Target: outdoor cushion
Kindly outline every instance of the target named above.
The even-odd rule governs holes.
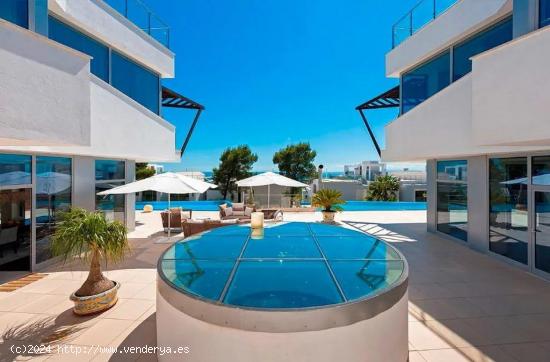
[[[224,213],[226,217],[228,216],[232,216],[234,213],[233,208],[231,207],[226,207],[224,211]]]
[[[249,216],[250,218],[252,211],[253,213],[254,209],[250,207],[246,207],[244,212],[244,216]]]
[[[233,210],[236,211],[243,211],[244,213],[245,207],[244,203],[233,203],[232,206]]]
[[[238,221],[238,219],[224,219],[226,220],[221,220],[220,223],[225,224],[236,224]]]

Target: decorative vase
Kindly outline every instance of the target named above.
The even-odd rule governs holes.
[[[106,310],[110,308],[115,305],[118,299],[117,295],[117,291],[120,287],[120,283],[113,281],[116,285],[114,287],[104,292],[95,295],[89,296],[76,296],[74,292],[70,297],[74,304],[73,312],[78,315],[86,315],[98,313]]]

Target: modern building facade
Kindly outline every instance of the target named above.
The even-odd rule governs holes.
[[[108,218],[122,221],[130,230],[134,228],[134,195],[96,196],[97,192],[134,180],[135,162],[167,162],[180,160],[175,143],[175,127],[162,118],[162,78],[174,77],[174,55],[168,47],[168,29],[163,27],[160,35],[150,22],[142,29],[121,12],[111,6],[111,1],[91,0],[2,0],[0,4],[0,174],[0,270],[36,270],[52,261],[49,246],[60,212],[72,206],[93,210],[102,210]],[[141,11],[151,19],[152,15],[145,7],[134,7],[131,11]],[[142,2],[132,2],[133,6],[140,6]]]
[[[381,159],[386,162],[427,162],[428,230],[448,236],[472,248],[509,262],[528,271],[548,278],[550,274],[550,105],[547,98],[550,93],[550,26],[550,0],[459,0],[442,10],[438,5],[449,1],[431,0],[420,6],[434,6],[429,20],[416,26],[418,6],[394,26],[394,47],[386,56],[386,76],[399,79],[399,116],[384,128],[386,140]]]

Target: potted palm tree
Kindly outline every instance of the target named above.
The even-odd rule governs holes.
[[[317,207],[321,207],[323,216],[323,222],[328,223],[333,223],[334,219],[335,213],[343,210],[344,209],[340,206],[346,202],[342,199],[342,193],[336,190],[332,189],[322,189],[313,195],[312,200],[312,206]]]
[[[373,181],[369,183],[366,200],[370,201],[397,201],[400,187],[399,179],[391,175],[387,175],[383,176],[379,176]]]
[[[126,227],[118,221],[108,221],[102,212],[91,212],[78,208],[73,208],[61,215],[61,222],[57,227],[52,239],[51,251],[53,255],[62,257],[64,262],[73,258],[79,258],[89,263],[90,267],[88,277],[79,289],[72,294],[70,298],[75,303],[74,313],[78,315],[84,315],[101,312],[113,306],[117,301],[117,291],[120,286],[118,282],[112,281],[105,277],[101,271],[101,261],[110,262],[116,262],[122,259],[129,250]]]

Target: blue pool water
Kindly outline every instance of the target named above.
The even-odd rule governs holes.
[[[418,210],[426,210],[426,202],[386,202],[364,201],[347,201],[346,204],[342,205],[345,211],[395,211]],[[175,201],[171,202],[171,207],[180,207],[190,209],[197,211],[218,211],[218,205],[231,202],[220,200],[216,200],[214,201]],[[154,210],[164,210],[168,208],[168,201],[154,201],[152,202],[136,202],[136,210],[142,210],[144,205],[148,204],[153,205]]]
[[[223,200],[215,200],[213,201],[173,201],[170,203],[170,207],[179,207],[196,211],[218,211],[218,206],[222,204],[228,202]],[[155,211],[168,209],[168,201],[140,201],[136,203],[135,210],[143,210],[144,205],[152,205]]]
[[[159,273],[163,279],[180,291],[214,302],[237,306],[266,309],[315,307],[350,302],[370,296],[397,283],[403,274],[405,264],[398,252],[385,242],[365,234],[345,228],[316,223],[305,223],[291,222],[267,225],[262,236],[251,236],[250,226],[236,225],[219,228],[196,236],[192,236],[173,245],[164,253],[159,264]]]

